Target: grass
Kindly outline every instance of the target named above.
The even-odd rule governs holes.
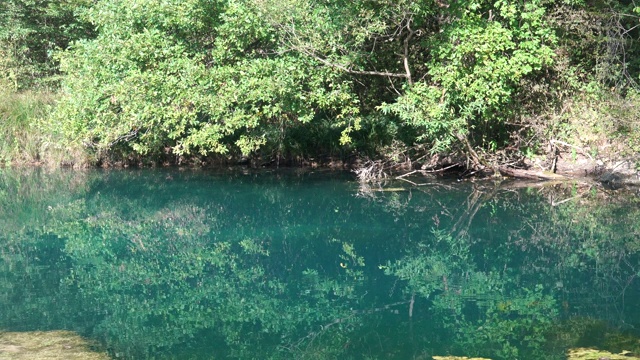
[[[58,94],[48,90],[28,90],[16,92],[8,82],[0,80],[0,166],[7,165],[45,165],[57,167],[63,165],[73,165],[77,167],[82,167],[86,165],[86,156],[81,149],[71,149],[60,139],[56,138],[56,131],[47,125],[47,120],[55,105]]]
[[[11,90],[11,86],[5,86],[8,84],[0,84],[0,163],[22,163],[29,164],[41,162],[40,147],[42,143],[43,136],[37,125],[40,120],[46,118],[54,101],[54,95],[46,91],[32,91],[16,92]]]
[[[0,332],[0,360],[6,360],[10,359],[21,360],[38,360],[42,359],[53,360],[108,360],[109,358],[106,353],[98,352],[92,350],[92,344],[75,333],[68,331],[53,331],[43,332],[37,331],[35,332]]]
[[[596,166],[619,171],[631,171],[635,167],[640,168],[640,105],[640,91],[630,89],[624,94],[617,93],[606,89],[600,88],[588,93],[580,94],[564,102],[562,110],[551,109],[540,118],[548,121],[539,121],[537,130],[539,134],[545,134],[540,137],[539,154],[546,157],[550,154],[543,153],[550,140],[561,141],[560,146],[556,145],[561,154],[559,159],[564,163],[563,167],[579,169],[583,166],[594,170]],[[625,167],[619,167],[623,163]]]

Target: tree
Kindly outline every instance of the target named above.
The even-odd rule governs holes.
[[[22,89],[39,85],[46,86],[57,81],[51,77],[59,74],[57,61],[54,55],[56,51],[66,49],[73,41],[83,38],[90,38],[94,35],[87,23],[80,22],[76,14],[90,4],[88,0],[67,0],[61,1],[39,0],[7,0],[0,3],[0,79],[10,80],[16,89]]]
[[[558,76],[554,65],[565,42],[558,42],[558,9],[587,6],[575,2],[537,0],[524,3],[504,0],[416,1],[358,0],[354,1],[266,0],[191,0],[184,2],[153,2],[97,1],[81,17],[97,29],[97,38],[76,43],[73,49],[62,55],[62,69],[67,73],[63,88],[66,94],[54,118],[54,129],[60,129],[70,141],[81,143],[101,157],[154,156],[158,157],[221,154],[228,157],[262,154],[266,158],[301,155],[315,142],[303,139],[311,134],[329,134],[324,143],[338,143],[352,151],[383,146],[395,141],[431,152],[465,153],[474,167],[492,166],[492,161],[482,155],[510,146],[516,150],[521,144],[513,142],[512,135],[526,126],[513,125],[529,111],[538,111],[534,89],[550,89]],[[543,96],[560,98],[561,94],[550,91]]]
[[[152,1],[132,7],[130,2],[99,1],[85,16],[101,31],[95,40],[81,42],[63,57],[63,70],[68,74],[64,89],[69,95],[59,108],[56,119],[66,134],[98,152],[134,153],[152,155],[162,154],[167,146],[172,153],[180,155],[217,153],[225,154],[238,148],[245,155],[266,144],[278,149],[288,127],[313,121],[321,114],[332,113],[336,117],[357,113],[356,100],[333,71],[316,67],[293,53],[279,54],[275,41],[276,34],[251,7],[241,1],[219,2],[194,0],[169,2],[160,5]]]

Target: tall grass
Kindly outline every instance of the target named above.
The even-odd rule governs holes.
[[[47,117],[54,101],[54,94],[45,90],[38,91],[30,90],[17,93],[10,84],[0,82],[0,164],[31,164],[41,162],[42,157],[40,151],[43,135],[37,126],[40,121]]]
[[[55,105],[56,100],[59,95],[54,91],[43,89],[36,89],[16,91],[10,82],[0,80],[0,166],[13,165],[29,165],[66,166],[83,167],[87,165],[86,154],[80,149],[71,149],[47,120]]]

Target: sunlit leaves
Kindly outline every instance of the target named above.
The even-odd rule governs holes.
[[[55,121],[70,140],[79,142],[98,152],[134,153],[154,156],[168,151],[180,155],[240,152],[247,155],[264,147],[281,147],[288,128],[313,121],[319,115],[348,117],[357,112],[357,100],[330,69],[321,68],[293,53],[282,52],[275,40],[275,30],[265,23],[256,7],[242,1],[225,3],[192,1],[179,3],[113,2],[98,3],[86,15],[101,31],[94,41],[79,43],[73,51],[64,56],[63,69],[69,74],[65,89],[69,96],[61,104],[55,117]],[[338,80],[335,86],[327,85]]]
[[[501,123],[515,115],[518,105],[512,102],[520,90],[520,81],[552,65],[555,35],[544,19],[545,9],[541,1],[519,5],[512,2],[500,1],[493,4],[482,1],[461,2],[456,15],[451,22],[442,24],[441,31],[427,40],[431,54],[427,64],[427,74],[424,81],[408,88],[395,103],[382,104],[381,111],[395,114],[407,124],[422,129],[421,139],[432,144],[433,152],[450,151],[461,145],[457,142],[458,135],[468,136],[478,124],[489,123],[499,128]],[[497,134],[483,134],[490,137]]]

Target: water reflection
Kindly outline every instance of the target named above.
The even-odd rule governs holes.
[[[508,184],[455,184],[439,181],[415,189],[394,184],[385,191],[361,191],[348,174],[295,172],[264,173],[176,171],[52,172],[3,170],[0,176],[1,243],[0,282],[6,291],[0,294],[0,329],[19,330],[69,329],[99,340],[114,356],[126,358],[313,358],[428,359],[433,355],[452,354],[507,359],[562,359],[568,347],[592,345],[620,351],[640,348],[635,336],[640,319],[640,287],[638,283],[639,210],[637,198],[569,184],[537,188],[521,188]]]

